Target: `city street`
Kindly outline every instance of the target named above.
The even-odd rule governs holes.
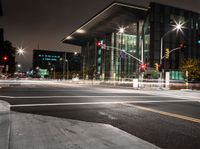
[[[180,1],[168,0],[142,0],[105,0],[97,1],[89,0],[85,1],[75,0],[48,1],[22,0],[0,0],[0,133],[0,149],[200,149],[200,8],[200,0],[184,0]]]
[[[139,138],[155,145],[161,148],[172,149],[200,149],[200,105],[198,97],[200,93],[197,91],[176,91],[154,90],[134,90],[130,88],[117,88],[101,86],[91,86],[78,84],[46,83],[39,84],[28,84],[24,85],[0,88],[0,100],[5,100],[11,104],[11,111],[35,114],[46,116],[54,116],[52,117],[99,123],[109,124]]]

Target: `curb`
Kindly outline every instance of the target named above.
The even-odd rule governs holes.
[[[10,104],[4,101],[0,100],[0,131],[1,129],[0,138],[0,146],[5,149],[8,149],[9,148],[10,132]]]

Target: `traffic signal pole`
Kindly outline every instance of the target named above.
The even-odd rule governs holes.
[[[144,53],[143,40],[141,38],[141,63],[146,67],[146,65],[144,65],[144,58],[143,53],[144,55],[143,51]],[[143,85],[144,75],[144,71],[142,71],[141,74],[141,79],[142,85],[141,88]],[[145,69],[146,69],[147,68],[145,68]]]
[[[175,51],[181,49],[179,50],[183,49],[180,47],[176,47],[178,48],[175,48],[169,51],[169,54]],[[160,59],[166,58],[166,55],[162,56],[162,58]],[[184,47],[185,49],[185,46]]]
[[[177,50],[180,50],[185,48],[187,46],[181,45],[183,46],[180,46],[169,51],[169,50],[168,48],[168,52],[166,52],[164,56],[162,56],[160,61],[162,65],[162,59],[166,58],[167,60],[169,58],[169,54]],[[161,85],[162,87],[162,75],[164,72],[163,73],[164,69],[163,68],[161,74],[160,72],[160,77]],[[167,59],[167,57],[168,57],[168,58]],[[166,80],[165,79],[165,81],[166,81]]]
[[[104,44],[101,45],[102,49],[110,49],[108,48],[113,49],[114,49],[122,52],[134,59],[138,61],[141,65],[145,65],[145,70],[146,68],[146,66],[143,62],[143,50],[144,52],[143,46],[143,42],[142,40],[141,51],[142,55],[141,53],[141,59],[138,58],[125,51],[125,50],[110,46],[108,46]],[[141,72],[141,80],[143,83],[144,73],[144,72]],[[99,44],[96,45],[101,46]],[[115,81],[115,76],[114,79]]]
[[[110,46],[104,46],[107,48],[114,49],[122,52],[128,55],[134,59],[141,63],[143,63],[143,61],[134,56],[129,53],[128,53],[124,50],[114,47]]]

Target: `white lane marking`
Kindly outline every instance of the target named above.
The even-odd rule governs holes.
[[[136,108],[142,110],[151,112],[167,116],[176,118],[189,121],[197,123],[200,123],[200,119],[191,117],[178,114],[167,112],[159,110],[153,109],[154,108],[149,108],[141,106],[134,105],[130,104],[122,104],[129,107],[131,107]]]
[[[0,97],[5,98],[14,98],[18,99],[18,98],[22,99],[27,98],[25,99],[30,98],[36,99],[39,98],[108,98],[106,97],[113,98],[127,98],[131,97],[129,98],[134,97],[157,97],[155,96],[148,95],[146,96],[0,96]]]
[[[102,101],[96,102],[78,102],[72,103],[74,102],[70,103],[51,103],[35,104],[22,104],[10,105],[10,107],[30,107],[45,106],[66,106],[81,105],[91,105],[106,104],[127,104],[142,103],[162,103],[177,102],[196,102],[200,100],[163,100],[165,101],[161,100],[150,100],[148,101],[116,101],[100,102]]]
[[[11,96],[0,96],[0,98],[14,98]]]

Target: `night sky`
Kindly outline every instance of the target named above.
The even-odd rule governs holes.
[[[17,57],[17,62],[22,64],[23,70],[28,70],[32,65],[32,50],[38,48],[47,50],[64,51],[80,51],[80,48],[78,47],[60,43],[61,40],[97,13],[103,9],[108,5],[114,1],[112,0],[2,0],[3,10],[3,16],[0,20],[0,24],[4,29],[4,39],[12,42],[15,47],[23,46],[26,50],[26,54],[23,56]],[[200,0],[153,0],[156,2],[162,3],[199,12],[200,12]],[[151,0],[121,0],[121,2],[144,6],[148,6],[150,1]]]

